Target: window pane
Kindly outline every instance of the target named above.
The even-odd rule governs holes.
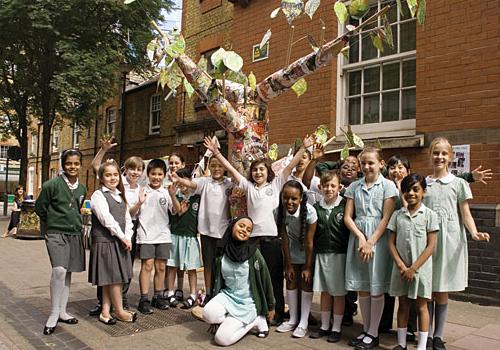
[[[393,5],[387,13],[387,17],[390,23],[393,23],[397,21],[397,12],[398,12],[397,8],[398,7]],[[383,4],[382,6],[384,6]]]
[[[385,90],[399,88],[400,83],[399,82],[399,71],[400,65],[398,61],[397,63],[387,64],[383,65],[383,89]]]
[[[349,39],[349,47],[350,45],[349,54],[349,63],[354,63],[359,61],[359,36],[354,36]]]
[[[368,13],[365,14],[362,18],[363,21],[365,21],[368,19],[378,11],[378,9],[376,5],[369,9]],[[373,21],[373,22],[369,24],[365,27],[364,26],[363,31],[366,31],[370,29],[376,28],[377,24],[377,21]]]
[[[364,69],[364,93],[379,91],[380,87],[380,73],[379,75],[380,67],[378,66],[375,67]]]
[[[401,40],[400,45],[400,51],[403,52],[413,50],[417,49],[416,48],[416,24],[415,20],[410,22],[404,23],[400,25],[401,30],[400,39]]]
[[[361,71],[352,71],[354,72],[349,72],[349,96],[356,95],[361,93]]]
[[[414,60],[403,61],[403,86],[415,86],[416,84],[416,61]]]
[[[349,102],[349,124],[352,125],[359,125],[361,122],[361,100],[358,96],[358,98],[352,98],[348,100]]]
[[[408,90],[403,90],[402,95],[402,118],[405,119],[415,119],[416,109],[416,90],[414,89],[410,89]]]
[[[391,28],[392,28],[393,42],[394,45],[392,49],[388,44],[387,45],[384,41],[384,52],[380,54],[382,55],[380,56],[388,56],[394,54],[396,54],[398,49],[398,36],[397,32],[398,30],[398,26],[396,25],[392,25]]]
[[[403,13],[403,15],[400,15],[400,20],[410,19],[411,18],[411,14],[407,5],[408,4],[403,3],[403,1],[401,2],[404,4],[402,4],[401,8]],[[396,5],[395,7],[397,7]]]
[[[363,114],[364,116],[363,120],[363,124],[374,123],[378,123],[379,121],[379,96],[378,94],[370,96],[364,97],[364,110]]]
[[[399,91],[392,92],[384,93],[383,92],[382,117],[383,122],[399,120]]]
[[[362,60],[366,60],[376,58],[378,50],[375,48],[372,42],[371,36],[369,34],[365,33],[362,37]]]

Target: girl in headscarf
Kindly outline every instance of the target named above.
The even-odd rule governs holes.
[[[271,279],[266,263],[255,242],[249,240],[253,227],[253,221],[248,217],[238,217],[230,224],[222,239],[220,254],[216,259],[212,276],[212,298],[205,307],[203,311],[203,317],[209,324],[220,324],[215,336],[215,341],[218,345],[227,346],[234,344],[253,328],[258,327],[257,336],[265,338],[268,334],[268,328],[265,316],[273,317],[275,300],[273,294]]]

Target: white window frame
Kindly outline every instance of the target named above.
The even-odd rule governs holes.
[[[149,133],[150,135],[159,134],[160,132],[161,116],[161,98],[162,98],[161,94],[155,94],[150,97],[150,108],[149,129]],[[157,123],[153,124],[155,116],[157,116]]]
[[[58,152],[59,148],[60,134],[60,127],[57,125],[53,127],[52,144],[52,152]]]
[[[80,146],[81,130],[80,126],[79,126],[75,123],[73,126],[73,147],[75,148],[79,148]]]
[[[109,107],[106,111],[106,123],[105,130],[106,134],[109,134],[114,135],[115,133],[116,122],[117,114],[117,108],[115,107]]]
[[[343,140],[344,136],[341,129],[346,130],[349,120],[347,95],[348,97],[348,71],[356,70],[356,68],[367,68],[379,65],[412,59],[416,59],[416,50],[412,50],[381,57],[377,52],[378,57],[373,59],[351,63],[343,55],[339,55],[337,61],[337,81],[336,116],[336,135],[339,140]],[[371,139],[385,137],[397,137],[412,136],[416,135],[416,119],[401,120],[400,114],[400,120],[356,125],[351,125],[351,130],[362,138]],[[345,25],[338,23],[338,32],[341,33],[345,31]],[[380,72],[381,77],[380,82],[379,94],[382,94],[382,86],[383,82],[382,75],[382,66]],[[379,116],[382,116],[382,99],[379,99]],[[399,45],[401,31],[397,30],[397,44]],[[378,7],[380,10],[384,1],[378,0]],[[400,65],[400,82],[402,79],[402,62]],[[400,83],[398,90],[403,90],[408,87],[402,88]],[[400,96],[400,110],[402,101]],[[362,81],[361,85],[363,85],[363,73],[362,76]],[[362,46],[360,42],[360,50],[362,50]],[[363,110],[363,103],[360,108]],[[416,21],[415,18],[410,21]],[[400,16],[398,11],[398,18]],[[411,20],[405,20],[404,22]]]
[[[9,154],[7,154],[10,147],[11,146],[5,145],[0,145],[0,159],[7,159],[8,155]]]
[[[28,171],[27,192],[28,195],[34,195],[34,191],[35,175],[35,171],[34,167],[29,167]]]
[[[34,134],[32,134],[31,137],[31,150],[30,150],[32,154],[36,155],[37,151],[38,141],[38,135]]]

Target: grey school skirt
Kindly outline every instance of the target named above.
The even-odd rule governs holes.
[[[92,285],[103,286],[114,284],[128,283],[131,279],[133,274],[131,257],[129,251],[125,250],[119,240],[113,240],[108,242],[98,241],[94,241],[91,246],[90,257],[88,280]]]
[[[81,272],[85,270],[85,253],[81,234],[52,233],[45,235],[45,239],[47,248],[52,267],[64,267],[69,272]]]

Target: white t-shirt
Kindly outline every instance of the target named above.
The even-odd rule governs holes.
[[[246,192],[247,200],[247,206],[248,214],[252,219],[254,225],[251,237],[268,236],[276,237],[278,234],[275,217],[275,211],[279,204],[279,195],[285,181],[281,176],[276,176],[271,183],[267,183],[261,187],[257,187],[256,185],[245,178],[241,177],[239,185]]]
[[[313,176],[311,180],[310,186],[309,190],[303,183],[302,180],[295,176],[296,175],[291,174],[288,178],[288,180],[294,180],[299,182],[302,186],[308,198],[308,204],[312,205],[318,201],[322,198],[318,185],[320,184],[320,178],[316,176]]]
[[[129,183],[125,176],[122,176],[122,181],[125,191],[125,197],[127,201],[129,208],[133,207],[138,201],[139,195],[140,187],[138,184],[136,188],[131,188]],[[138,214],[137,212],[132,218],[134,220],[137,218]]]
[[[230,215],[228,198],[233,188],[233,184],[230,179],[225,177],[222,181],[216,181],[211,177],[207,176],[193,179],[197,186],[195,193],[201,196],[200,207],[198,214],[198,231],[200,234],[216,238],[222,238],[230,222]]]
[[[157,189],[152,189],[148,184],[145,188],[146,200],[142,205],[138,215],[139,225],[137,231],[137,244],[148,244],[171,243],[171,236],[169,220],[169,211],[172,212],[172,201],[168,192],[165,188],[161,187]]]

